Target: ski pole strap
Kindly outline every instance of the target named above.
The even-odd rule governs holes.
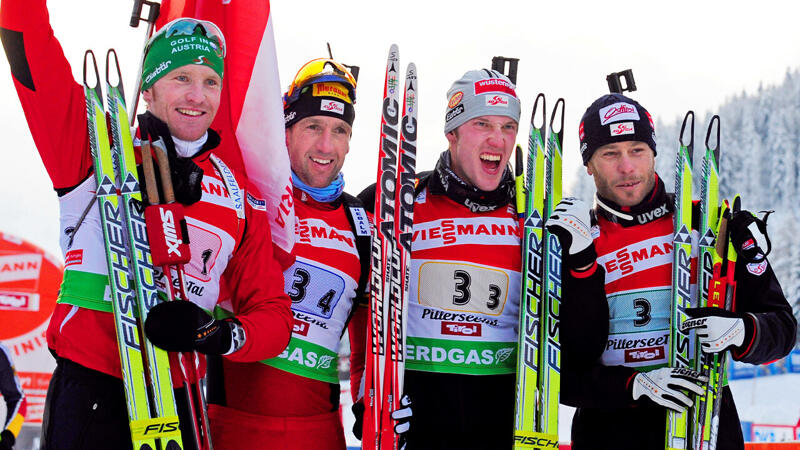
[[[97,199],[96,195],[92,197],[90,202],[84,210],[74,226],[71,231],[68,243],[67,248],[71,247],[73,243],[75,235],[76,235],[78,230],[84,221],[86,216],[93,206]]]

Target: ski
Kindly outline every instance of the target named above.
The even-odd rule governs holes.
[[[692,165],[694,134],[694,113],[689,110],[684,119],[679,136],[680,144],[676,160],[673,254],[669,352],[669,366],[675,368],[684,368],[688,369],[692,368],[690,335],[688,330],[682,330],[679,325],[689,318],[684,310],[692,306],[691,290],[692,204]],[[671,450],[685,450],[689,448],[691,434],[689,412],[680,413],[670,410],[667,412],[666,435],[666,449]],[[688,123],[689,133],[688,143],[683,142]]]
[[[720,137],[719,116],[713,115],[708,127],[705,141],[706,149],[703,160],[701,186],[699,231],[699,244],[697,270],[697,306],[703,307],[710,306],[709,289],[714,273],[714,258],[719,220],[719,175]],[[706,395],[697,397],[695,404],[691,409],[693,426],[692,449],[697,450],[708,448],[710,411],[716,393],[712,385],[714,376],[717,369],[716,356],[702,353],[699,341],[696,339],[694,347],[695,360],[693,369],[709,375],[710,380]],[[716,138],[711,145],[712,134]]]
[[[403,390],[405,362],[405,336],[407,313],[406,303],[409,291],[413,214],[413,209],[415,198],[415,175],[417,120],[417,76],[414,62],[407,66],[399,138],[395,204],[394,233],[395,239],[392,246],[392,255],[391,268],[392,278],[389,290],[389,356],[386,370],[389,374],[384,395],[386,408],[389,413],[399,408]],[[381,428],[381,449],[386,450],[399,450],[399,436],[394,432],[392,422],[389,417]]]
[[[146,371],[139,325],[136,317],[137,295],[125,238],[126,234],[118,189],[117,176],[115,172],[116,161],[111,149],[96,59],[93,52],[89,50],[84,55],[83,80],[87,111],[87,121],[90,150],[92,155],[97,186],[96,193],[103,232],[113,313],[120,355],[123,383],[133,446],[134,450],[150,450],[156,448],[156,440],[160,438],[171,438],[175,443],[180,442],[180,433],[176,416],[159,417],[152,413],[147,383],[149,377]],[[90,64],[95,76],[93,85],[88,81]]]
[[[115,169],[121,201],[121,212],[125,225],[133,281],[136,291],[138,317],[143,321],[151,309],[159,301],[155,274],[145,220],[144,209],[136,165],[133,142],[130,131],[118,58],[115,50],[111,49],[107,52],[106,63],[106,87],[109,130],[113,154],[116,162]],[[171,418],[178,423],[177,411],[171,379],[168,353],[152,344],[145,337],[143,339],[148,371],[147,376],[152,395],[151,409],[157,417]],[[182,447],[183,444],[179,433],[164,445]],[[117,81],[112,84],[112,77]]]
[[[561,358],[559,328],[559,313],[561,298],[561,246],[557,236],[543,229],[543,274],[544,286],[541,305],[541,331],[539,356],[541,372],[539,380],[539,390],[542,400],[540,415],[540,431],[553,441],[548,446],[558,445],[558,416],[560,397],[560,378]],[[545,183],[544,222],[548,219],[562,197],[562,148],[564,117],[564,99],[559,97],[552,112],[549,126],[545,174]],[[558,126],[558,131],[553,127]]]
[[[540,371],[539,350],[541,329],[540,322],[541,303],[543,295],[542,251],[544,204],[545,140],[547,120],[545,96],[541,93],[537,96],[532,112],[526,163],[523,171],[523,157],[521,147],[517,146],[515,168],[517,187],[517,210],[523,221],[522,272],[523,283],[521,291],[517,364],[515,427],[514,445],[515,449],[534,448],[541,440],[539,414],[542,403],[541,393],[539,387],[539,375]],[[541,126],[536,126],[536,115],[541,110]]]
[[[362,444],[363,448],[382,449],[382,435],[384,431],[392,431],[387,403],[392,403],[386,388],[394,389],[386,372],[387,366],[392,367],[387,347],[390,336],[390,308],[392,285],[392,262],[395,245],[395,201],[397,196],[398,148],[400,110],[399,97],[399,48],[394,44],[390,48],[387,60],[382,108],[372,236],[370,298],[369,308],[370,322],[365,373],[365,415]],[[396,278],[395,295],[400,295],[399,274]]]

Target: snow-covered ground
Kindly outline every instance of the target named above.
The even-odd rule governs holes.
[[[750,421],[756,423],[796,425],[800,417],[800,374],[783,374],[778,375],[731,381],[730,385],[734,398],[739,416],[742,421]]]

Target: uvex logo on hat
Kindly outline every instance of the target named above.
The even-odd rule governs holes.
[[[321,100],[320,109],[321,111],[332,112],[339,114],[344,115],[344,104],[340,102],[332,100]]]
[[[497,106],[508,107],[508,97],[504,95],[485,95],[485,104],[488,106]]]
[[[623,102],[618,102],[600,109],[599,114],[601,125],[605,125],[609,123],[625,120],[633,120],[638,121],[640,118],[636,106]]]
[[[516,93],[512,85],[508,82],[502,79],[496,78],[492,78],[488,79],[480,80],[474,83],[474,87],[475,95],[492,92],[500,92],[509,94],[516,97]]]

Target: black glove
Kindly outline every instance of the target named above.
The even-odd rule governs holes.
[[[10,430],[6,429],[0,433],[0,450],[12,450],[16,439],[13,433]]]
[[[569,269],[577,269],[593,264],[596,260],[597,256],[590,230],[591,226],[590,209],[586,203],[576,198],[564,198],[556,206],[552,214],[546,223],[547,230],[558,237],[562,247],[562,260]]]
[[[364,400],[362,399],[352,405],[351,409],[354,416],[355,420],[352,430],[354,436],[360,440],[362,439],[363,431],[363,424],[365,407],[364,404]]]
[[[746,210],[743,210],[733,213],[728,225],[730,232],[731,239],[738,255],[744,259],[748,263],[761,263],[771,251],[771,242],[767,233],[767,224],[766,222],[771,211],[766,214],[763,220],[758,218],[752,213]]]
[[[687,308],[686,312],[691,318],[681,324],[681,330],[696,329],[697,338],[701,343],[702,351],[706,353],[715,353],[723,351],[731,347],[739,348],[746,343],[751,342],[755,330],[752,320],[746,318],[744,314],[738,313],[715,307],[704,307],[702,308]]]
[[[224,355],[232,353],[242,347],[245,341],[244,329],[239,321],[234,318],[216,320],[198,306],[191,302],[178,300],[159,303],[151,309],[145,321],[145,334],[150,341],[158,347],[171,352],[184,352],[197,351],[201,353],[215,355]]]
[[[684,412],[693,405],[693,401],[680,390],[685,389],[697,395],[704,395],[705,387],[696,383],[708,383],[708,377],[690,369],[665,367],[647,372],[638,373],[634,378],[632,390],[632,396],[634,400],[638,399],[642,396],[646,396],[655,403],[678,412]]]

